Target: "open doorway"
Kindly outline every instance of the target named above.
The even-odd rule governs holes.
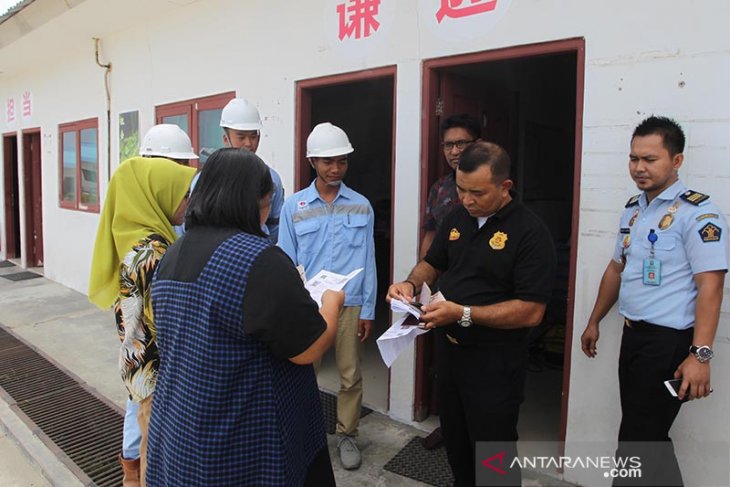
[[[23,130],[23,154],[24,186],[25,232],[26,238],[25,242],[26,260],[28,267],[42,267],[44,259],[43,244],[42,193],[42,173],[40,128]]]
[[[18,140],[17,136],[14,132],[13,134],[5,134],[3,137],[4,170],[5,218],[5,250],[7,259],[21,259],[20,234],[20,212],[18,166]]]
[[[571,39],[431,60],[424,62],[424,111],[427,115],[423,120],[421,200],[424,209],[428,190],[435,180],[448,170],[439,146],[440,141],[439,126],[443,119],[454,114],[466,113],[480,120],[482,139],[501,144],[512,158],[512,175],[516,191],[524,203],[544,221],[553,236],[558,258],[558,269],[551,301],[542,324],[531,331],[529,373],[518,428],[521,440],[558,441],[565,438],[572,329],[577,232],[578,222],[584,56],[584,39]],[[416,399],[413,415],[419,420],[438,410],[433,387],[434,354],[429,335],[425,335],[417,344]]]
[[[381,360],[375,340],[388,328],[389,312],[384,296],[392,279],[392,182],[394,155],[395,67],[373,70],[297,82],[297,122],[296,151],[298,161],[295,167],[295,183],[297,191],[309,185],[315,176],[306,158],[306,138],[313,127],[320,122],[330,122],[342,128],[348,135],[355,151],[348,156],[348,169],[344,182],[348,186],[366,197],[373,208],[375,216],[374,234],[378,287],[375,323],[370,337],[364,345],[362,357],[363,404],[378,410],[388,411],[389,371]],[[323,360],[318,379],[321,387],[334,392],[339,391],[339,378],[334,361],[334,351],[330,350]]]

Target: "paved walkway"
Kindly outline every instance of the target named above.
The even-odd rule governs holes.
[[[0,277],[0,322],[17,336],[122,408],[126,395],[117,371],[118,340],[111,311],[101,311],[89,303],[86,296],[44,278],[15,282]],[[18,417],[10,406],[10,398],[0,390],[0,486],[70,486],[81,485],[77,478],[67,469]],[[383,466],[413,437],[428,434],[413,426],[397,422],[382,414],[374,412],[361,420],[359,441],[363,455],[363,467],[353,472],[342,470],[336,456],[335,439],[330,436],[329,441],[338,486],[373,486],[406,487],[427,485],[383,470]],[[568,485],[557,480],[536,474],[525,474],[524,486]],[[18,267],[0,268],[0,276],[21,271]]]

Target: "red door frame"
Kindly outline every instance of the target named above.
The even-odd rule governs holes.
[[[5,242],[6,258],[15,258],[20,257],[19,247],[20,242],[16,241],[15,236],[20,230],[15,223],[14,211],[18,211],[17,205],[19,205],[19,195],[14,192],[13,188],[18,185],[18,164],[19,160],[17,151],[18,147],[18,137],[16,132],[3,133],[4,186],[5,202],[5,225],[4,232],[6,237]],[[10,144],[12,139],[15,144],[15,156],[13,156]]]
[[[424,61],[423,66],[423,81],[422,106],[426,113],[432,113],[436,107],[438,84],[438,70],[455,66],[562,53],[576,53],[576,99],[573,198],[570,252],[570,265],[564,356],[560,433],[560,441],[564,442],[566,436],[574,313],[575,291],[575,281],[580,201],[580,187],[584,91],[585,51],[585,38],[574,38],[563,40],[532,44],[433,59]],[[421,176],[420,193],[421,209],[425,208],[428,191],[428,179],[430,144],[438,143],[438,128],[431,117],[423,116],[422,120],[421,135]],[[418,402],[422,391],[425,375],[422,348],[422,340],[418,340],[416,351],[416,397]]]
[[[391,209],[390,235],[394,235],[394,219],[396,160],[396,117],[397,95],[397,66],[388,66],[383,67],[296,81],[296,110],[295,121],[297,129],[295,131],[295,173],[294,177],[295,193],[311,183],[308,163],[306,159],[306,138],[313,128],[311,122],[311,90],[318,88],[368,80],[378,78],[391,77],[393,81],[392,140],[391,173]],[[389,279],[392,283],[393,273],[393,255],[395,239],[391,238],[390,246]],[[390,368],[388,372],[387,397],[388,410],[390,403]]]
[[[24,175],[23,179],[24,191],[26,237],[25,242],[26,261],[28,267],[42,266],[44,257],[43,246],[43,220],[42,169],[40,128],[22,130],[23,146],[23,167]],[[35,150],[31,151],[31,144],[36,144]]]

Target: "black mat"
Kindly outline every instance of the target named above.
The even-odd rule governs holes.
[[[4,261],[0,261],[0,268],[4,268],[13,267],[16,265],[11,262],[6,260]]]
[[[9,274],[5,274],[0,277],[13,281],[19,281],[37,278],[43,277],[43,276],[32,272],[24,271],[16,273]]]
[[[336,429],[337,417],[337,398],[335,394],[320,390],[320,398],[322,405],[326,430],[328,434],[334,434]],[[373,411],[366,407],[361,407],[361,412],[360,416],[361,418],[371,413]]]
[[[422,444],[422,438],[416,436],[385,465],[384,469],[396,474],[438,487],[445,487],[453,485],[454,480],[449,466],[444,446],[431,450],[426,450]]]

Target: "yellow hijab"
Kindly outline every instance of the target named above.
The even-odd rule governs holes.
[[[171,244],[177,237],[170,221],[189,190],[195,172],[194,168],[183,166],[168,159],[134,157],[121,163],[112,176],[102,210],[96,237],[92,262],[89,287],[89,300],[101,308],[107,308],[113,304],[120,290],[120,264],[125,255],[130,252],[135,244],[152,234],[161,235]]]

